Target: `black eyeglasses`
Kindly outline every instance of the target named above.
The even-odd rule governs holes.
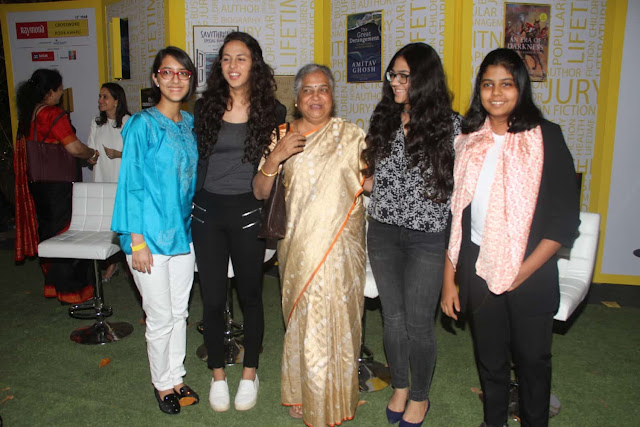
[[[184,70],[174,71],[170,69],[161,69],[157,71],[157,74],[165,80],[169,80],[173,79],[174,75],[177,75],[179,80],[189,80],[193,74],[189,70]]]
[[[409,80],[410,76],[409,74],[401,73],[396,73],[391,71],[387,71],[385,76],[386,76],[387,81],[392,82],[395,77],[400,84],[404,84]]]

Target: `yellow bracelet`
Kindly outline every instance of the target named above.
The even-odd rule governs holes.
[[[135,246],[131,245],[131,248],[132,252],[135,252],[145,248],[146,247],[147,247],[146,241],[142,243]]]
[[[276,172],[272,173],[271,174],[264,171],[262,167],[260,167],[259,170],[264,176],[269,177],[273,177],[277,175],[279,171],[280,170],[276,170]]]

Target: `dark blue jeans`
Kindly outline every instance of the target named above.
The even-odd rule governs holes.
[[[403,227],[381,223],[370,219],[367,236],[368,254],[381,301],[384,324],[384,345],[394,388],[410,388],[409,399],[422,402],[428,398],[436,357],[436,342],[434,330],[435,312],[441,290],[445,252],[445,242],[444,233],[430,233],[412,230]]]

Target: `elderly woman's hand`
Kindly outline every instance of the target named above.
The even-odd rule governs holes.
[[[254,176],[253,183],[253,192],[255,197],[259,200],[264,200],[268,198],[275,178],[278,172],[280,164],[289,158],[303,151],[306,143],[306,137],[297,131],[290,131],[278,141],[275,147],[259,170],[262,173],[258,173]]]
[[[280,164],[292,156],[303,151],[306,143],[306,137],[297,131],[291,131],[279,140],[274,149],[270,154],[268,158],[274,163]]]

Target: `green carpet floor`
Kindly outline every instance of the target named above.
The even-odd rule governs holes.
[[[138,323],[142,315],[135,291],[123,273],[104,287],[106,300],[114,309],[113,321],[125,321],[134,324],[134,334],[118,342],[102,346],[78,345],[68,338],[74,328],[93,322],[69,318],[66,307],[42,297],[41,276],[35,260],[16,267],[10,250],[0,251],[0,413],[6,427],[24,426],[291,426],[303,424],[287,416],[287,409],[280,405],[280,363],[283,334],[278,280],[271,277],[265,277],[264,290],[266,329],[259,373],[261,385],[258,406],[247,412],[214,413],[206,403],[211,373],[195,353],[203,338],[195,327],[202,314],[199,291],[195,286],[192,295],[186,366],[188,373],[186,381],[204,400],[198,405],[186,408],[177,416],[164,415],[157,407],[149,377],[144,338],[144,327]],[[610,308],[600,305],[587,305],[564,335],[554,334],[553,392],[561,401],[562,411],[549,422],[553,426],[639,426],[640,376],[640,309],[631,307]],[[482,420],[481,404],[476,393],[479,386],[473,359],[469,329],[445,329],[439,315],[437,321],[438,359],[430,396],[433,405],[424,426],[477,426]],[[343,426],[386,426],[384,407],[392,391],[388,388],[382,391],[361,394],[362,403],[354,419]],[[378,360],[383,361],[380,311],[368,311],[366,341]],[[233,365],[227,369],[231,393],[236,390],[241,368]],[[108,365],[99,368],[101,359],[111,359]]]

